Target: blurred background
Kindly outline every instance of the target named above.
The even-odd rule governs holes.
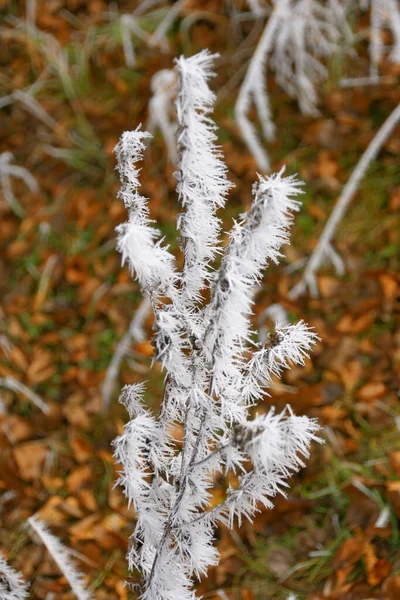
[[[121,432],[127,415],[116,399],[122,384],[147,380],[147,402],[155,408],[161,399],[163,375],[155,365],[150,375],[152,317],[144,315],[144,336],[129,336],[129,326],[141,302],[140,292],[115,250],[115,227],[126,219],[125,207],[116,197],[119,185],[112,151],[123,130],[153,126],[154,138],[145,154],[141,176],[143,194],[150,198],[151,213],[178,256],[175,226],[177,212],[173,159],[156,118],[165,114],[173,136],[173,79],[166,84],[150,112],[159,70],[172,68],[174,57],[207,48],[219,54],[212,86],[217,95],[215,119],[230,178],[235,185],[222,216],[225,230],[250,205],[252,184],[260,170],[242,137],[235,115],[235,104],[258,42],[274,6],[267,2],[231,0],[125,1],[75,0],[0,1],[1,70],[0,85],[0,549],[32,585],[31,599],[72,599],[72,593],[44,549],[32,542],[23,524],[36,511],[75,554],[97,600],[135,598],[123,583],[127,576],[125,556],[134,518],[119,489],[113,488],[117,472],[110,441]],[[295,220],[291,242],[280,265],[269,268],[255,307],[255,326],[274,323],[264,310],[278,302],[293,322],[301,318],[316,328],[321,340],[305,368],[292,368],[272,388],[269,402],[281,408],[289,402],[297,413],[319,418],[326,444],[314,449],[306,469],[294,478],[287,498],[278,498],[274,510],[261,512],[254,522],[232,532],[222,527],[217,534],[221,561],[198,586],[205,599],[285,599],[291,591],[301,600],[400,599],[400,412],[398,407],[400,347],[399,211],[400,207],[399,128],[392,130],[362,178],[331,242],[345,269],[341,276],[328,263],[316,272],[319,296],[313,299],[307,291],[295,298],[288,293],[302,277],[302,269],[316,246],[337,199],[366,148],[400,101],[400,58],[391,51],[400,44],[400,27],[391,26],[400,15],[397,0],[363,2],[322,2],[317,5],[346,10],[348,27],[332,52],[318,60],[326,71],[316,85],[318,111],[303,115],[299,98],[279,83],[280,62],[258,74],[265,80],[276,134],[273,141],[264,142],[274,172],[284,166],[305,181],[302,209]],[[372,39],[371,20],[378,4],[390,15]],[[114,369],[105,389],[106,372],[113,360]],[[259,129],[254,109],[247,113]]]

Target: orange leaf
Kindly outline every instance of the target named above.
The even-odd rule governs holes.
[[[37,384],[47,380],[55,373],[55,369],[52,363],[53,355],[49,352],[42,349],[36,349],[33,360],[27,370],[27,377],[29,382]]]
[[[400,575],[396,574],[392,574],[385,582],[383,588],[385,595],[386,600],[399,600],[400,596]]]
[[[153,356],[154,351],[154,347],[152,345],[149,341],[141,341],[143,342],[139,342],[134,346],[135,350],[144,356],[150,357]]]
[[[359,389],[357,393],[357,399],[364,402],[373,402],[383,397],[386,392],[386,388],[384,384],[380,382],[370,382]]]
[[[399,451],[395,451],[390,453],[389,457],[390,463],[392,469],[396,474],[400,476],[400,449]]]
[[[13,453],[21,478],[26,481],[34,481],[40,478],[43,466],[48,450],[45,444],[38,442],[27,442],[29,443],[21,444],[15,448],[14,447]]]

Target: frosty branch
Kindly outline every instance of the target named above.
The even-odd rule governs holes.
[[[131,416],[123,433],[115,441],[115,457],[122,467],[119,481],[129,502],[135,509],[137,520],[128,555],[129,569],[141,571],[140,597],[144,600],[187,600],[195,598],[192,579],[205,574],[209,566],[217,564],[218,555],[213,543],[214,530],[219,521],[233,526],[234,521],[253,517],[260,506],[272,507],[271,499],[287,487],[287,478],[303,466],[318,427],[313,419],[296,416],[289,407],[278,415],[272,410],[253,416],[252,406],[266,396],[272,378],[294,363],[302,365],[317,337],[303,322],[276,328],[263,345],[252,342],[251,317],[255,292],[269,263],[279,261],[281,245],[289,241],[289,228],[295,211],[299,209],[300,182],[293,176],[285,177],[283,170],[269,177],[260,177],[254,186],[252,207],[233,226],[225,250],[221,248],[218,209],[223,207],[230,187],[220,150],[216,144],[215,126],[210,116],[216,98],[207,84],[212,74],[213,56],[205,51],[188,59],[180,58],[176,65],[179,83],[176,106],[178,129],[177,193],[182,209],[177,222],[184,259],[182,272],[177,271],[175,260],[150,220],[147,200],[140,195],[137,162],[141,159],[149,134],[138,129],[123,134],[116,150],[122,187],[119,195],[128,210],[128,221],[118,228],[118,249],[150,300],[155,316],[155,357],[166,371],[165,387],[158,419],[143,404],[144,384],[125,386],[121,399]],[[236,474],[236,486],[227,486],[225,498],[217,507],[210,508],[215,474]],[[183,429],[183,443],[173,438],[178,427]],[[219,253],[222,257],[219,269],[214,267]]]
[[[327,76],[327,69],[323,62],[339,49],[341,39],[351,40],[351,33],[346,18],[346,12],[344,6],[336,0],[322,3],[317,0],[274,0],[274,6],[250,63],[235,106],[236,119],[246,144],[256,160],[258,168],[265,172],[270,170],[269,158],[262,141],[258,136],[256,126],[250,121],[249,113],[253,103],[261,126],[263,138],[268,141],[274,138],[274,127],[269,104],[266,76],[269,70],[274,71],[277,83],[292,97],[297,98],[301,111],[305,114],[313,115],[317,114],[318,87]]]

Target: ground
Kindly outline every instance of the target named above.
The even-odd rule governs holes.
[[[3,412],[0,416],[0,547],[12,565],[32,582],[31,599],[72,598],[70,590],[44,549],[33,541],[24,523],[36,511],[75,554],[97,600],[134,598],[123,583],[127,576],[125,554],[134,519],[119,489],[114,487],[118,467],[114,463],[111,443],[128,418],[115,393],[109,416],[102,409],[101,388],[107,366],[139,303],[141,294],[115,251],[115,227],[125,219],[125,208],[116,197],[118,183],[112,150],[121,132],[146,122],[151,75],[159,69],[172,67],[173,56],[207,47],[221,54],[212,88],[220,92],[215,115],[221,144],[235,188],[223,216],[225,226],[249,205],[256,168],[241,139],[232,112],[239,85],[261,29],[251,22],[232,35],[230,16],[222,1],[190,2],[169,33],[169,49],[163,52],[136,39],[136,67],[126,67],[117,20],[103,1],[56,1],[38,3],[36,27],[55,36],[60,46],[15,18],[24,19],[23,2],[0,2],[3,44],[0,95],[5,96],[39,82],[36,111],[17,98],[1,109],[0,150],[13,152],[15,163],[30,170],[39,184],[38,192],[29,192],[23,182],[13,181],[13,189],[23,211],[19,216],[0,198],[1,378],[13,377],[38,394],[50,409],[47,416],[21,394],[2,389]],[[387,61],[381,67],[386,78],[380,86],[340,89],[341,74],[365,74],[368,68],[366,49],[361,42],[359,59],[337,59],[328,65],[330,76],[322,90],[318,117],[302,117],[295,101],[290,99],[268,78],[277,137],[269,146],[274,171],[285,164],[289,173],[297,172],[306,185],[302,208],[294,224],[292,242],[279,266],[268,269],[255,309],[255,320],[271,302],[280,302],[293,321],[304,318],[322,338],[305,368],[292,368],[272,389],[268,404],[282,407],[288,402],[297,413],[319,418],[325,445],[313,447],[307,467],[293,479],[287,498],[278,498],[274,510],[260,512],[254,524],[217,532],[221,561],[198,586],[204,598],[283,599],[291,592],[306,600],[398,599],[400,595],[400,460],[399,423],[400,305],[399,246],[400,173],[398,167],[400,140],[397,129],[373,162],[335,236],[335,247],[346,263],[346,274],[340,278],[327,266],[318,275],[320,298],[289,301],[288,292],[301,275],[287,268],[311,253],[344,183],[379,126],[400,100],[399,68]],[[172,173],[162,138],[157,134],[146,155],[141,176],[151,211],[177,254],[174,219],[178,211]],[[148,379],[147,402],[156,408],[161,396],[163,376],[157,367],[149,374],[152,346],[146,341],[134,345],[122,366],[118,385]],[[162,7],[140,23],[148,31],[153,31],[166,12]],[[120,14],[134,10],[135,2],[120,2]],[[354,25],[361,33],[367,24],[367,15]],[[146,333],[151,338],[151,319],[146,320]]]

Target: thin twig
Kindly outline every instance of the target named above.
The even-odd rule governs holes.
[[[21,394],[31,401],[45,414],[49,414],[49,408],[45,403],[37,394],[33,392],[26,386],[14,378],[9,376],[0,379],[0,387],[2,387]]]
[[[349,205],[351,200],[358,188],[361,180],[364,176],[370,164],[376,157],[382,147],[396,126],[400,119],[400,103],[393,111],[385,121],[374,137],[361,157],[344,188],[326,224],[315,249],[309,259],[301,279],[292,289],[289,294],[290,299],[296,299],[305,292],[308,287],[313,297],[318,297],[318,288],[315,275],[326,258],[330,258],[332,262],[336,259],[336,263],[338,266],[337,256],[333,255],[331,243],[337,227],[344,215]]]

